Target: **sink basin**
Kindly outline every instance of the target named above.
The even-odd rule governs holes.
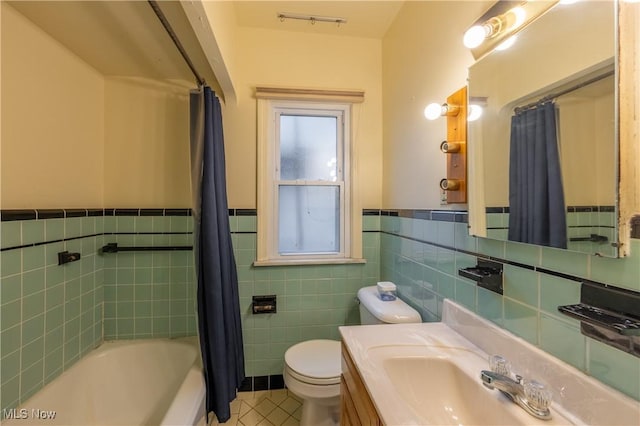
[[[423,418],[426,424],[449,425],[514,425],[522,423],[522,418],[515,415],[506,404],[513,404],[503,396],[484,388],[476,377],[471,377],[449,359],[426,357],[400,357],[383,359],[383,368],[400,397],[404,400],[417,417]]]
[[[443,304],[443,319],[440,323],[389,324],[340,327],[344,348],[348,351],[383,424],[391,426],[462,425],[508,425],[549,426],[563,424],[586,424],[596,426],[640,426],[640,406],[638,402],[612,389],[548,354],[454,302],[446,300]],[[480,371],[489,369],[489,355],[502,355],[512,363],[512,372],[545,384],[554,395],[550,409],[552,418],[546,421],[534,417],[499,391],[489,389],[482,385]]]

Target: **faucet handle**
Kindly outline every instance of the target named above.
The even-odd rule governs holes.
[[[511,376],[511,366],[508,360],[503,357],[499,355],[493,355],[489,357],[490,370],[493,372],[509,377]]]
[[[524,383],[524,391],[525,397],[529,405],[534,408],[541,411],[547,410],[551,404],[553,395],[551,391],[543,384],[534,380],[526,380]]]

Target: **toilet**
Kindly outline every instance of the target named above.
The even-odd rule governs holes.
[[[319,339],[302,342],[294,345],[285,352],[284,381],[288,389],[303,400],[302,416],[300,422],[300,426],[334,426],[339,424],[340,411],[341,346],[339,341]],[[364,325],[370,324],[417,323],[422,322],[420,314],[400,299],[392,301],[381,301],[376,285],[362,288],[358,292],[358,299],[360,303],[360,322]]]

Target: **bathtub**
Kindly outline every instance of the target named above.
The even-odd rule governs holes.
[[[204,414],[204,400],[205,390],[197,339],[197,337],[181,339],[161,339],[106,342],[79,361],[15,410],[13,418],[2,421],[3,426],[36,424],[57,425],[194,425],[202,421]],[[50,418],[52,410],[56,413],[54,419]]]

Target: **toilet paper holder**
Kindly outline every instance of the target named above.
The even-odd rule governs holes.
[[[261,295],[257,296],[252,296],[252,314],[258,314],[277,313],[277,306],[276,295]]]

